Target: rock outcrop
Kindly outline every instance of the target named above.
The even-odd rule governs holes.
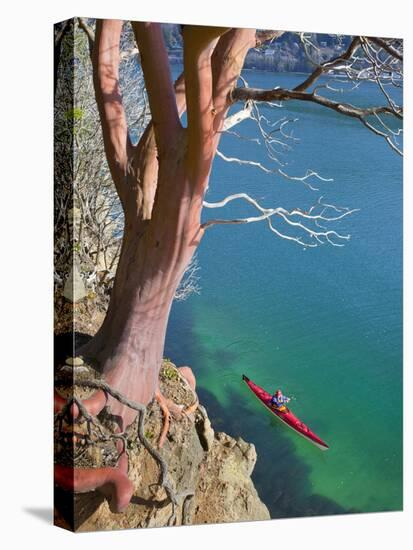
[[[111,513],[108,501],[98,493],[80,494],[75,496],[74,515],[74,529],[81,531],[106,530],[145,527],[158,527],[170,524],[182,525],[270,519],[268,509],[260,500],[250,477],[257,459],[255,447],[239,438],[235,439],[224,433],[215,433],[204,407],[198,403],[194,389],[195,380],[188,366],[178,370],[171,362],[165,362],[160,374],[160,389],[167,402],[175,403],[174,414],[166,440],[160,452],[167,466],[169,481],[177,497],[177,503],[173,517],[173,506],[164,489],[158,485],[159,477],[159,465],[143,446],[138,443],[128,445],[129,467],[128,476],[134,486],[134,493],[130,503],[123,513]],[[155,400],[148,405],[145,420],[145,437],[156,447],[162,430],[163,414],[160,405]],[[134,442],[133,434],[128,441]]]
[[[200,466],[200,474],[194,501],[195,508],[192,523],[197,524],[244,521],[270,519],[268,510],[259,497],[250,477],[256,463],[257,457],[254,445],[246,442],[240,437],[235,439],[225,433],[221,432],[215,434],[209,451],[205,456]]]

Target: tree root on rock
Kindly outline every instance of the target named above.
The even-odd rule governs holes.
[[[188,416],[196,410],[199,406],[199,401],[198,396],[197,396],[194,391],[194,395],[195,399],[193,404],[192,404],[182,411],[183,414],[187,416]]]
[[[170,426],[172,416],[179,419],[184,415],[187,417],[199,407],[199,401],[197,396],[194,392],[194,402],[189,406],[185,408],[177,404],[170,399],[165,397],[158,389],[155,393],[155,398],[161,408],[163,416],[163,425],[160,437],[158,443],[158,448],[161,449],[165,442]]]
[[[189,367],[184,366],[177,369],[179,376],[184,383],[193,395],[194,400],[193,403],[186,408],[182,410],[182,413],[187,416],[194,412],[198,408],[199,404],[199,400],[197,394],[195,390],[196,386],[196,381],[192,371]]]
[[[183,415],[187,417],[197,409],[199,405],[199,400],[194,387],[192,387],[184,373],[177,369],[178,376],[187,387],[193,395],[194,400],[192,404],[185,408],[183,405],[179,405],[172,400],[164,396],[158,387],[155,393],[155,398],[161,408],[163,416],[163,424],[161,434],[158,443],[158,448],[161,449],[165,442],[170,427],[171,419],[171,415],[178,419],[180,419]]]
[[[158,448],[161,449],[166,439],[166,437],[169,431],[171,418],[171,414],[166,399],[160,391],[159,388],[155,393],[155,398],[160,406],[163,416],[163,424],[161,433],[159,439],[158,444]]]
[[[178,500],[183,499],[183,517],[182,521],[187,521],[187,498],[194,496],[194,491],[186,491],[182,493],[176,493],[171,485],[168,474],[168,468],[166,462],[160,454],[149,442],[144,433],[144,424],[145,420],[146,406],[128,399],[104,381],[98,380],[77,381],[77,385],[85,387],[98,389],[102,390],[121,403],[133,409],[138,413],[134,421],[137,427],[137,436],[140,442],[158,464],[160,472],[159,479],[157,484],[163,488],[172,506],[171,514],[166,525],[170,526],[176,524],[176,511],[178,504]],[[82,405],[81,401],[74,398],[69,405],[62,410],[59,416],[67,413],[70,406],[75,402],[79,409],[80,415],[89,423],[94,423],[92,417]],[[163,403],[161,398],[160,404],[166,419],[167,417],[166,430],[164,425],[161,436],[165,433],[165,438],[169,427],[169,411],[167,406]],[[125,434],[116,434],[116,438],[120,438]]]

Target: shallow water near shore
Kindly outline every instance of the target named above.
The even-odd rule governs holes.
[[[217,201],[232,193],[247,192],[267,207],[279,206],[307,208],[323,195],[326,202],[361,210],[339,222],[334,228],[353,237],[341,248],[325,245],[310,250],[276,237],[265,223],[213,227],[207,231],[198,252],[202,291],[187,301],[173,305],[168,331],[166,353],[176,364],[189,364],[196,374],[200,398],[207,407],[214,427],[255,443],[259,458],[252,478],[272,517],[399,510],[402,505],[402,160],[378,137],[371,134],[359,123],[317,106],[292,102],[281,108],[262,108],[262,113],[274,120],[283,116],[300,119],[294,124],[294,135],[300,139],[282,158],[290,163],[285,170],[292,175],[301,175],[311,168],[335,182],[314,182],[320,191],[311,191],[299,182],[287,181],[278,176],[216,158],[206,200]],[[287,428],[261,406],[241,379],[243,373],[270,392],[279,387],[292,398],[291,410],[331,446],[325,453]],[[219,149],[227,155],[269,163],[262,146],[225,134]],[[245,75],[251,87],[292,86],[304,78],[300,75],[247,71]],[[256,214],[244,202],[234,203],[224,209],[204,212],[206,217],[234,217]],[[380,97],[369,84],[342,97],[355,103],[372,104]],[[250,138],[258,137],[250,120],[235,129]]]

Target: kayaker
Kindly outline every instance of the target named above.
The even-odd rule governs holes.
[[[283,412],[287,410],[287,408],[285,404],[289,402],[290,401],[289,397],[283,395],[281,390],[277,389],[271,399],[271,404],[275,409],[276,407],[277,411]]]

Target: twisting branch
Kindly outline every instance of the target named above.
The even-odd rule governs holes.
[[[309,180],[315,178],[321,181],[328,182],[333,180],[330,178],[325,178],[316,172],[312,170],[307,170],[303,176],[292,176],[288,174],[283,170],[279,168],[272,169],[267,167],[261,163],[257,161],[242,159],[235,157],[229,157],[225,155],[219,150],[215,153],[224,161],[238,164],[251,166],[257,168],[262,171],[268,174],[279,174],[286,179],[303,183],[306,186],[313,191],[319,190],[311,184]]]
[[[401,119],[403,111],[397,112],[389,106],[368,107],[364,108],[359,107],[346,103],[338,102],[317,94],[315,92],[311,93],[285,89],[281,88],[276,88],[272,90],[266,90],[242,87],[233,91],[232,95],[233,101],[247,101],[249,100],[265,102],[276,101],[296,100],[316,103],[346,116],[357,119],[368,128],[373,129],[372,125],[367,121],[368,117],[384,114],[391,115]],[[393,144],[388,136],[385,136],[387,141],[394,149],[398,153],[402,156],[402,152]]]
[[[303,92],[281,88],[275,88],[271,90],[266,90],[254,88],[246,88],[242,87],[234,90],[232,94],[233,101],[246,101],[251,100],[263,102],[295,100],[313,102],[333,110],[344,115],[360,119],[373,115],[383,113],[394,115],[394,111],[387,106],[383,106],[362,108],[346,103],[337,102],[315,93]]]
[[[183,494],[176,494],[171,485],[168,473],[168,467],[165,461],[161,455],[149,442],[144,433],[144,427],[146,410],[146,406],[129,399],[102,380],[86,380],[82,381],[75,381],[78,386],[97,389],[101,389],[122,404],[134,410],[138,413],[135,421],[137,425],[138,435],[139,440],[144,447],[155,460],[159,466],[160,472],[159,484],[165,491],[172,505],[172,510],[171,515],[168,521],[168,525],[173,525],[176,519],[176,508],[178,504],[178,499],[188,497],[188,491]],[[79,412],[88,420],[89,414],[83,409]]]
[[[310,190],[319,190],[311,184],[311,180],[316,179],[326,182],[333,179],[323,177],[313,170],[309,170],[302,176],[293,176],[287,173],[285,169],[285,163],[280,160],[277,148],[281,148],[282,152],[291,149],[289,142],[300,141],[292,135],[292,132],[286,133],[285,129],[286,125],[297,120],[284,117],[273,122],[260,113],[259,107],[255,101],[247,101],[243,109],[225,119],[222,131],[229,133],[243,139],[248,139],[261,145],[261,140],[257,138],[251,139],[234,132],[228,130],[248,118],[255,122],[270,160],[276,163],[280,167],[274,168],[269,168],[260,162],[227,156],[217,149],[217,155],[223,160],[227,162],[234,162],[243,165],[249,165],[257,168],[268,174],[279,174],[284,178],[293,181],[298,181],[304,183]],[[248,84],[245,79],[241,77],[244,86],[248,88]],[[275,137],[278,135],[282,136],[279,138]]]
[[[342,115],[357,119],[367,128],[384,139],[397,154],[402,154],[397,138],[402,132],[401,127],[394,131],[381,115],[390,116],[397,122],[403,119],[403,109],[391,95],[388,88],[389,83],[393,88],[398,88],[403,77],[403,44],[401,40],[354,36],[344,52],[339,55],[323,61],[323,53],[315,38],[310,34],[300,33],[300,37],[305,53],[315,68],[307,78],[291,90],[278,87],[267,90],[251,88],[244,82],[244,86],[236,88],[231,94],[232,101],[264,102],[273,106],[282,107],[281,102],[293,100],[314,103],[337,112]],[[341,83],[343,78],[355,88],[365,81],[374,82],[382,93],[386,101],[386,105],[370,106],[359,106],[343,101],[338,101],[320,94],[320,90],[342,91],[324,82],[311,91],[307,91],[323,75],[339,77]],[[272,142],[264,135],[259,114],[256,120],[271,160],[279,161],[273,146],[276,142]],[[281,147],[285,150],[285,144],[278,143]]]
[[[307,79],[294,88],[295,91],[303,91],[310,87],[321,75],[334,68],[338,65],[342,65],[344,61],[348,61],[354,54],[360,45],[360,37],[356,36],[351,42],[346,52],[339,56],[321,64],[311,73]]]
[[[387,51],[390,55],[394,57],[400,61],[403,61],[403,53],[395,48],[392,44],[381,38],[377,37],[369,37],[368,40],[376,44],[381,48],[382,48]]]
[[[394,143],[389,135],[383,131],[382,131],[366,120],[365,119],[361,119],[362,123],[370,130],[377,135],[385,139],[385,140],[393,150],[401,156],[403,156],[403,153],[399,147]],[[383,126],[387,128],[379,118],[377,117],[380,121]]]
[[[334,230],[330,230],[322,227],[319,222],[328,223],[338,221],[359,210],[335,206],[322,202],[322,196],[318,201],[318,203],[310,208],[308,212],[303,211],[297,208],[292,210],[288,210],[282,207],[272,208],[264,208],[254,199],[245,193],[239,193],[228,196],[219,202],[212,203],[204,201],[203,206],[211,209],[224,207],[229,203],[235,200],[241,199],[252,205],[260,212],[260,216],[252,216],[243,218],[225,219],[210,219],[201,226],[205,229],[215,225],[232,225],[252,223],[267,220],[270,230],[283,239],[291,240],[305,247],[314,247],[327,242],[333,246],[344,246],[338,241],[350,239],[350,235],[343,235]],[[287,225],[298,229],[311,239],[309,242],[305,240],[300,236],[294,236],[288,235],[275,228],[272,224],[272,218],[280,217]],[[306,223],[312,223],[315,227],[308,226]],[[315,208],[322,209],[317,213]]]

